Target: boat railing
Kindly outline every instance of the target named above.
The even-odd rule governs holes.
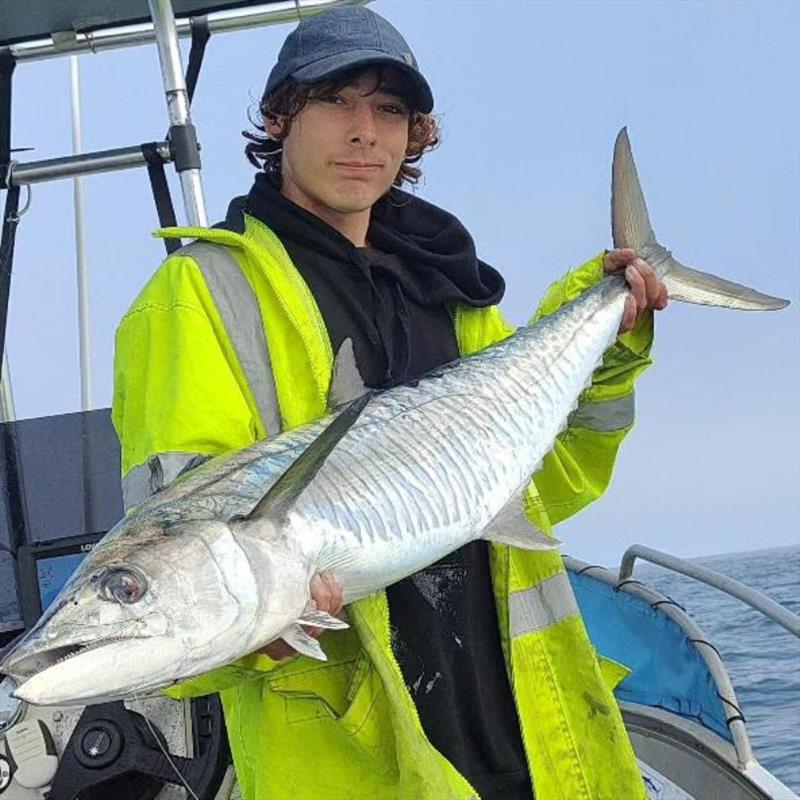
[[[630,571],[624,580],[621,574],[602,566],[588,564],[565,555],[564,562],[568,569],[580,574],[590,572],[591,576],[614,589],[644,600],[650,607],[671,618],[681,629],[703,661],[716,687],[717,695],[723,705],[726,722],[740,767],[745,770],[752,762],[754,757],[742,713],[731,681],[718,650],[708,640],[704,632],[690,616],[677,604],[657,591],[630,577]]]
[[[778,603],[756,590],[712,569],[642,545],[633,545],[627,549],[623,555],[618,575],[618,585],[632,579],[634,563],[637,558],[679,573],[717,589],[738,599],[780,625],[795,636],[800,638],[800,617]]]

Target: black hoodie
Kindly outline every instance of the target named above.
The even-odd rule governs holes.
[[[259,174],[248,196],[232,203],[225,226],[242,229],[242,210],[268,225],[278,236],[317,301],[335,352],[347,337],[353,340],[357,364],[367,385],[379,388],[419,378],[426,372],[459,356],[451,313],[455,304],[483,307],[498,303],[505,285],[497,271],[477,258],[472,237],[455,217],[433,205],[395,189],[373,207],[366,248],[358,248],[327,223],[285,198],[265,174]],[[392,647],[429,739],[472,784],[484,800],[530,800],[530,779],[502,653],[488,561],[488,543],[477,540],[387,590],[392,628]]]
[[[456,303],[483,307],[498,303],[504,292],[504,281],[497,271],[477,259],[472,238],[460,222],[447,212],[396,189],[374,206],[367,236],[368,248],[358,248],[324,221],[285,198],[264,173],[258,175],[243,207],[248,213],[264,222],[277,234],[317,301],[336,353],[344,338],[352,338],[358,364],[367,385],[378,388],[419,378],[422,374],[458,356],[450,312]]]

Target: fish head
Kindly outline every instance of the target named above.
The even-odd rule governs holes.
[[[135,524],[97,544],[37,623],[0,663],[0,672],[14,676],[18,684],[15,696],[37,705],[100,702],[145,694],[225,664],[246,653],[249,641],[266,642],[270,631],[254,632],[259,625],[263,582],[274,580],[269,566],[258,575],[250,555],[239,544],[230,526],[222,521],[206,520],[167,525],[150,521]],[[271,627],[287,626],[281,614]],[[287,614],[298,613],[293,607]]]

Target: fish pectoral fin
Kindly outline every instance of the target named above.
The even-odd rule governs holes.
[[[335,357],[331,382],[328,399],[328,407],[333,410],[354,400],[370,391],[365,384],[356,362],[352,338],[347,338],[342,343]]]
[[[483,532],[481,539],[498,542],[523,549],[534,550],[551,550],[556,549],[561,545],[560,541],[536,528],[526,515],[524,509],[524,490],[517,492]]]
[[[356,421],[371,398],[371,394],[365,394],[352,402],[339,412],[327,426],[270,488],[249,514],[244,518],[248,521],[263,518],[281,521],[285,519],[289,511],[299,497],[312,481],[332,451]]]
[[[336,630],[346,629],[350,627],[348,623],[323,611],[311,610],[303,614],[296,622],[301,626],[310,626]]]
[[[303,629],[300,624],[292,624],[283,631],[280,637],[285,641],[299,653],[322,661],[327,661],[327,657],[317,640],[306,633]]]

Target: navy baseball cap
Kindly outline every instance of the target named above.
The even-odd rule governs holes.
[[[387,64],[397,69],[406,81],[407,97],[415,109],[427,114],[433,109],[433,96],[428,84],[420,72],[415,58],[404,38],[390,23],[369,9],[359,6],[330,8],[322,13],[304,18],[293,32],[288,35],[280,51],[277,62],[270,73],[264,93],[265,100],[290,77],[304,84],[313,84],[343,71],[362,66]]]

